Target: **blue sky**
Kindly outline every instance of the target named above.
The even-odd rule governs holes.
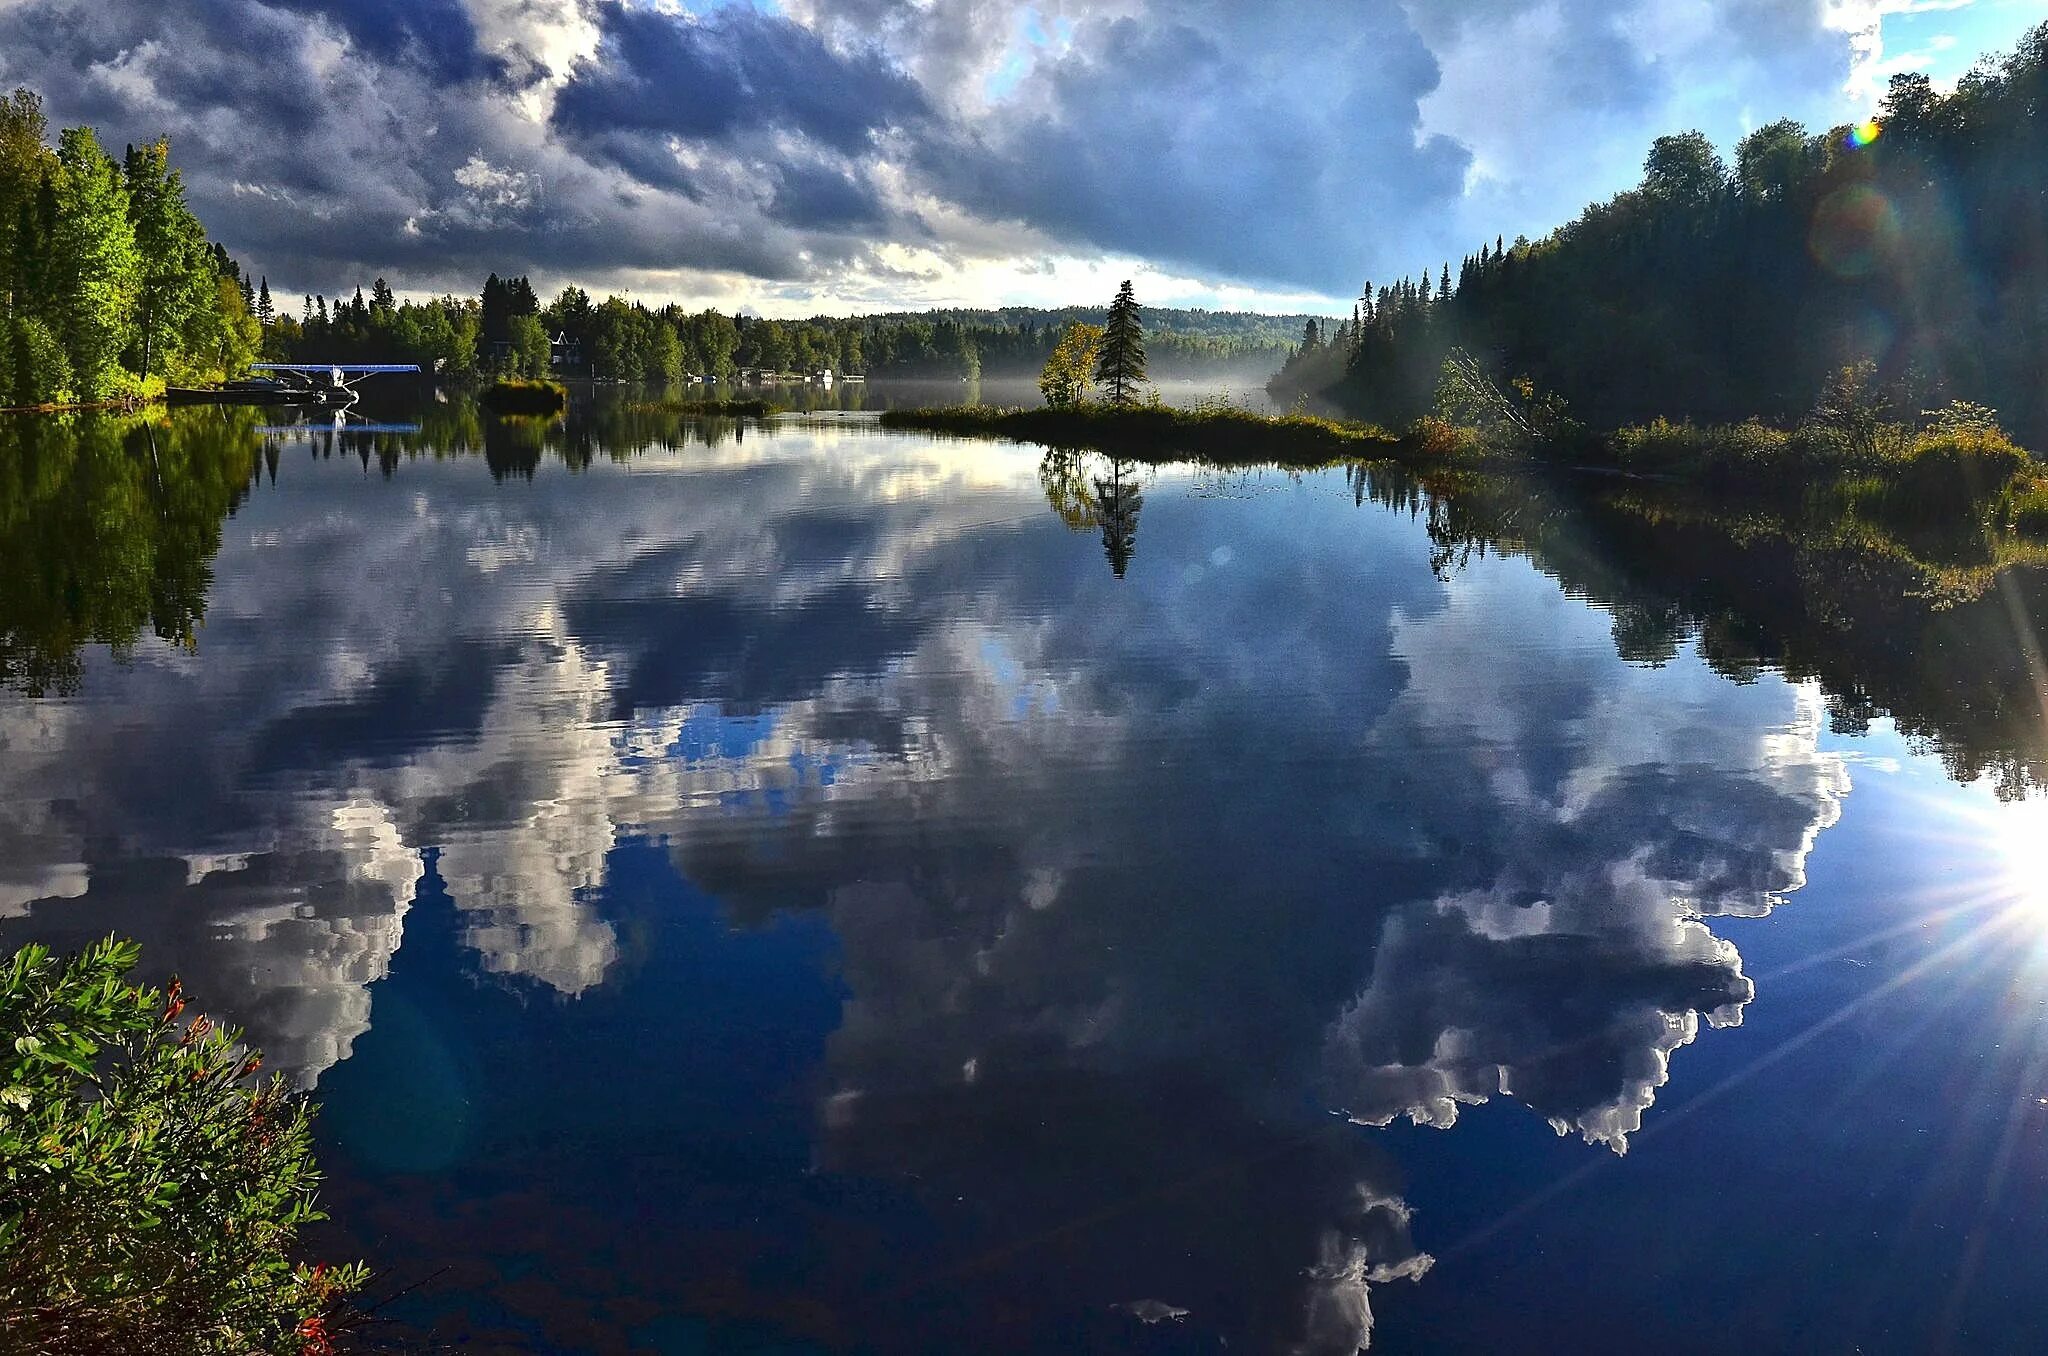
[[[1891,71],[1912,65],[1948,82],[2044,17],[2039,0],[1030,0],[190,0],[8,0],[0,5],[0,82],[38,88],[57,123],[91,122],[112,145],[169,132],[196,204],[217,236],[281,292],[343,292],[382,274],[406,291],[473,290],[484,271],[529,272],[544,291],[560,285],[778,313],[1100,300],[1128,276],[1150,302],[1255,309],[1341,308],[1360,286],[1455,260],[1497,234],[1535,236],[1634,180],[1652,136],[1698,126],[1726,147],[1751,127],[1789,114],[1819,129],[1868,114]]]

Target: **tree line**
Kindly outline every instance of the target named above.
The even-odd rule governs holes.
[[[971,311],[781,320],[643,304],[612,295],[601,302],[572,284],[544,303],[524,275],[502,278],[493,273],[479,297],[400,302],[385,279],[347,299],[306,294],[296,316],[273,309],[266,279],[256,300],[269,356],[286,361],[410,360],[443,374],[539,377],[551,373],[625,382],[670,383],[694,376],[728,381],[741,369],[806,374],[825,369],[883,377],[941,379],[1036,376],[1075,323],[1109,318],[1101,309]],[[1165,378],[1268,371],[1287,354],[1287,338],[1299,318],[1169,310],[1146,312],[1155,370]]]
[[[261,341],[248,283],[232,259],[207,234],[186,203],[180,173],[171,167],[167,140],[129,147],[117,163],[89,127],[63,129],[53,148],[39,97],[18,89],[0,103],[0,407],[97,402],[149,396],[169,384],[202,382],[244,370]]]
[[[1397,424],[1429,411],[1447,358],[1460,349],[1480,356],[1498,376],[1521,378],[1566,400],[1576,418],[1602,427],[1663,417],[1721,421],[1793,415],[1842,367],[1869,361],[1897,402],[1920,409],[1962,399],[1994,407],[2031,440],[2048,430],[2048,162],[2048,23],[2007,55],[1983,61],[1944,96],[1924,74],[1895,75],[1876,119],[1815,134],[1790,119],[1764,125],[1739,141],[1732,167],[1699,131],[1657,138],[1640,182],[1536,242],[1494,240],[1460,263],[1364,292],[1349,318],[1305,324],[1300,342],[1273,383],[1277,394],[1322,394],[1350,413]]]

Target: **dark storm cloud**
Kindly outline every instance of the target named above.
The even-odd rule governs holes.
[[[1240,5],[1200,0],[1135,17],[1083,21],[1069,50],[1040,68],[999,113],[923,146],[920,162],[935,184],[977,213],[1026,223],[1053,236],[1163,261],[1199,273],[1347,292],[1372,250],[1413,236],[1415,218],[1458,197],[1470,156],[1461,146],[1422,132],[1419,103],[1437,84],[1437,64],[1394,3]]]
[[[461,0],[268,0],[273,8],[326,21],[345,34],[360,51],[379,62],[418,63],[440,80],[469,80],[497,69],[479,48],[476,27]]]
[[[727,9],[699,22],[609,2],[598,9],[604,44],[596,57],[579,63],[555,107],[554,125],[570,138],[610,136],[623,131],[715,141],[768,130],[789,130],[845,153],[860,150],[876,130],[923,115],[924,96],[908,78],[876,50],[836,53],[810,31],[786,19],[745,8]]]
[[[929,284],[952,264],[1074,255],[1136,257],[1183,276],[1348,294],[1358,281],[1458,255],[1476,237],[1543,227],[1627,181],[1668,108],[1728,138],[1750,110],[1840,84],[1850,45],[1816,0],[1750,0],[1679,16],[1650,2],[1483,0],[1444,6],[1385,0],[1075,0],[1053,8],[1011,0],[784,0],[779,13],[731,3],[696,14],[615,0],[19,0],[0,8],[0,81],[37,86],[58,123],[94,122],[113,145],[169,132],[196,204],[217,236],[285,291],[333,291],[385,272],[409,288],[473,288],[483,271],[524,271],[606,287],[629,273],[734,274],[782,283],[781,295],[843,284],[861,296]],[[909,271],[891,244],[937,250]]]

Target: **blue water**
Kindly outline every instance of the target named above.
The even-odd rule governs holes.
[[[1648,660],[1617,653],[1615,600],[1558,583],[1576,528],[1445,557],[1428,514],[1374,503],[1356,475],[1042,462],[1041,449],[890,434],[860,424],[757,427],[712,445],[600,446],[580,471],[547,454],[527,476],[414,439],[380,465],[288,436],[223,523],[193,643],[82,644],[70,690],[0,692],[0,943],[126,933],[318,1096],[329,1223],[316,1245],[384,1268],[391,1317],[463,1351],[738,1352],[2035,1350],[2048,1338],[2048,810],[1944,771],[1942,731],[1837,733],[1821,684],[1709,662],[1696,629]]]

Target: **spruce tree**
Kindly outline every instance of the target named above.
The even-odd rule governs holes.
[[[260,324],[267,328],[274,324],[277,317],[272,297],[268,288],[266,275],[260,279],[256,310],[256,315]]]
[[[27,285],[22,276],[26,260],[40,252],[46,244],[39,236],[36,210],[37,200],[49,174],[50,153],[44,143],[48,128],[37,96],[25,89],[18,89],[0,103],[0,315],[12,310]]]
[[[1136,403],[1137,387],[1146,380],[1146,359],[1141,321],[1131,282],[1126,280],[1122,284],[1108,314],[1095,377],[1114,406],[1127,407]]]

